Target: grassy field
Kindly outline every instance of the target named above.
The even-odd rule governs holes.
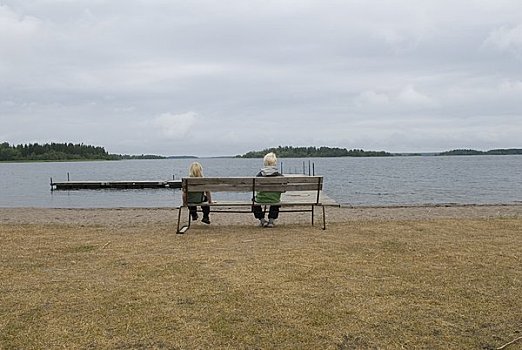
[[[194,227],[185,235],[174,235],[171,226],[162,224],[124,227],[54,224],[0,224],[1,255],[0,290],[0,349],[82,348],[150,349],[494,349],[522,336],[522,218],[497,218],[493,219],[453,219],[402,221],[358,221],[331,224],[327,232],[310,226],[290,225],[271,230],[239,225],[220,227]],[[505,349],[521,349],[522,341],[516,341]]]

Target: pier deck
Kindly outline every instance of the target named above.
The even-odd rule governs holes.
[[[181,180],[170,180],[166,181],[160,180],[136,180],[114,181],[75,181],[53,182],[51,178],[51,190],[65,190],[88,189],[107,189],[111,188],[116,189],[134,189],[157,188],[166,188],[177,189],[181,188]]]

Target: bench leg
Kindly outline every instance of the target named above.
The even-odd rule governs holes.
[[[323,230],[326,230],[326,220],[325,207],[323,204],[322,208],[323,218]]]
[[[185,225],[180,228],[180,224],[183,207],[183,206],[179,208],[178,213],[178,218],[176,234],[183,234],[190,228],[191,220],[190,212],[188,210],[189,215],[188,216],[188,225]]]
[[[176,233],[178,234],[182,233],[180,232],[180,228],[181,212],[183,207],[180,206],[178,209],[178,215],[177,226]]]

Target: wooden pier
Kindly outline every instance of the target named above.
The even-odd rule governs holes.
[[[51,177],[51,190],[66,190],[89,189],[140,189],[163,188],[177,189],[181,188],[181,180],[170,180],[166,181],[160,180],[137,180],[115,181],[76,181],[54,182]]]

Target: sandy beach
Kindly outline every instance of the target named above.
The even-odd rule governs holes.
[[[0,208],[0,223],[15,224],[55,224],[82,225],[123,226],[148,225],[175,225],[177,220],[177,208],[123,208],[101,209],[39,208]],[[450,205],[378,207],[326,207],[327,223],[339,223],[362,220],[421,220],[466,218],[466,219],[522,216],[522,204],[518,205]],[[255,225],[256,221],[251,214],[213,214],[211,226]],[[310,222],[310,214],[282,213],[278,222],[280,226]],[[317,211],[317,220],[321,219]]]

